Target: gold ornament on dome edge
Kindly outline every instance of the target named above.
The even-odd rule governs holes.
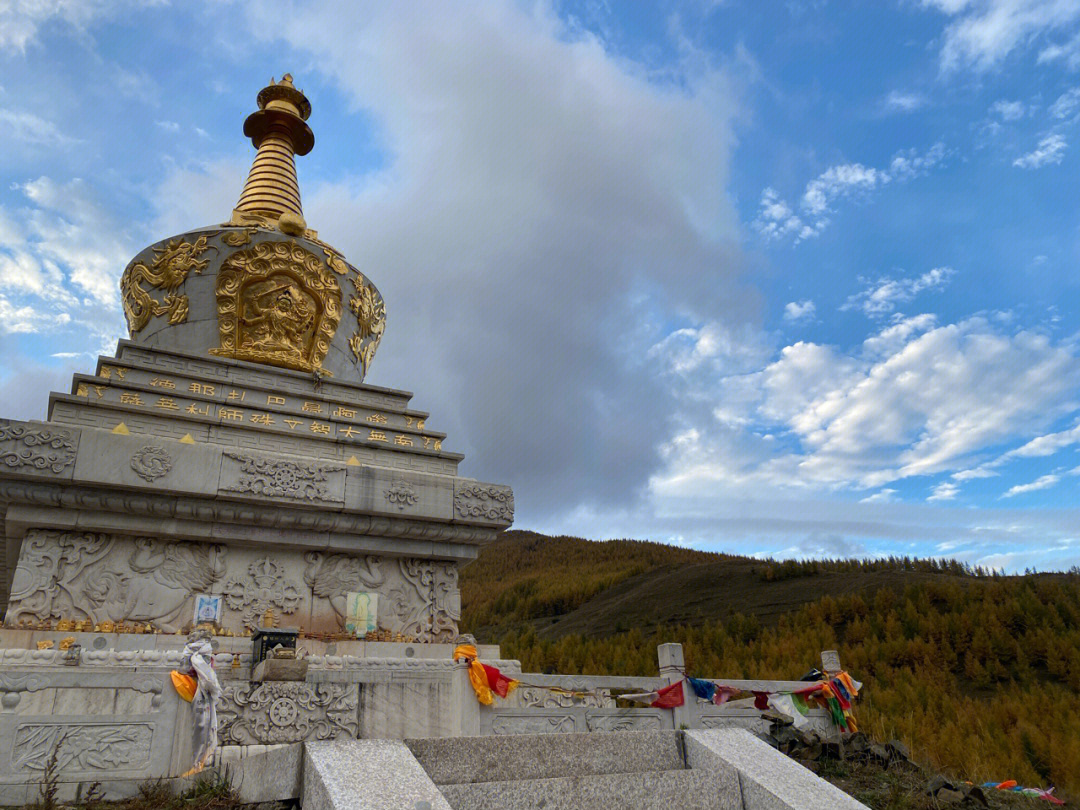
[[[323,371],[322,365],[340,320],[342,293],[336,280],[320,258],[291,241],[265,241],[227,256],[219,271],[216,289],[220,342],[219,348],[209,350],[215,355],[268,364],[303,371]]]
[[[357,330],[349,340],[349,346],[362,366],[365,377],[385,330],[385,302],[370,283],[358,271],[352,280],[358,294],[350,297],[350,308],[357,319]]]
[[[201,236],[194,243],[177,239],[171,240],[163,247],[153,247],[155,258],[149,267],[143,262],[135,262],[126,269],[121,280],[121,290],[125,314],[131,334],[135,334],[145,327],[152,317],[166,315],[170,324],[178,324],[186,321],[188,313],[188,299],[186,295],[179,295],[175,292],[192,270],[200,274],[209,261],[197,258],[209,248],[206,236]],[[166,293],[162,300],[158,302],[147,290],[158,289]]]

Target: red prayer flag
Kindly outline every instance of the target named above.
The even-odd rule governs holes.
[[[657,691],[657,699],[650,704],[651,707],[668,709],[684,705],[684,699],[683,682],[679,681]]]
[[[505,698],[509,692],[516,688],[518,681],[507,677],[501,673],[499,669],[482,663],[486,675],[489,687],[500,697]]]

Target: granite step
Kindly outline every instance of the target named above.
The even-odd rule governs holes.
[[[679,731],[665,731],[514,735],[502,735],[441,739],[415,739],[404,741],[432,780],[439,785],[536,779],[677,770],[685,768],[684,743]]]
[[[554,778],[441,785],[440,789],[452,810],[591,810],[677,810],[743,810],[742,798],[737,781],[725,780],[710,772],[690,770],[663,770],[659,771],[580,776],[567,776]]]

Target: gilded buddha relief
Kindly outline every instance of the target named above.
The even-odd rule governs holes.
[[[342,295],[338,282],[322,260],[293,241],[266,241],[230,255],[223,263],[218,275],[216,293],[221,347],[211,350],[212,354],[305,371],[320,370],[341,316]]]

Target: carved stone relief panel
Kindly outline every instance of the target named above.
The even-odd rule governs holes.
[[[53,475],[60,475],[76,461],[77,439],[73,431],[46,425],[39,426],[23,423],[0,424],[0,467],[22,471],[37,471]]]
[[[261,625],[261,618],[266,611],[271,611],[277,616],[292,616],[304,600],[306,595],[297,581],[291,577],[287,566],[267,555],[251,562],[243,574],[236,572],[225,582],[224,591],[226,606],[240,614],[242,625],[252,630]]]
[[[514,516],[514,497],[511,489],[503,486],[465,482],[455,486],[454,506],[455,518],[508,524],[512,523]]]
[[[222,490],[272,498],[279,498],[310,503],[326,502],[342,503],[344,498],[345,465],[335,463],[311,460],[294,460],[277,457],[268,457],[225,450],[222,469],[220,486]]]
[[[312,628],[321,631],[339,632],[344,629],[346,597],[349,592],[369,591],[379,593],[378,624],[380,628],[420,640],[451,641],[457,636],[460,613],[460,596],[456,563],[410,558],[383,560],[376,556],[333,554],[311,552],[306,555],[305,582],[312,588]]]
[[[131,539],[96,533],[84,533],[31,529],[24,538],[12,586],[6,623],[14,625],[24,618],[35,620],[87,619],[96,624],[109,620],[149,623],[166,632],[175,632],[190,620],[193,593],[207,592],[225,573],[225,546],[182,542],[168,542],[146,537]]]
[[[218,708],[220,744],[272,744],[357,737],[359,690],[358,684],[283,682],[225,684]]]
[[[150,762],[153,725],[148,723],[62,724],[27,723],[16,728],[11,751],[12,768],[17,771],[44,771],[52,752],[57,750],[57,764],[60,771],[71,772],[80,771],[106,773],[121,770],[136,770],[144,767]]]

